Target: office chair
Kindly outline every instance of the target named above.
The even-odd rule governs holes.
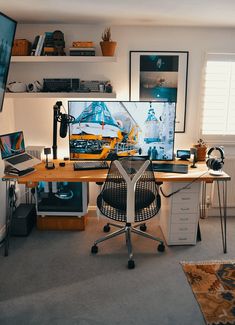
[[[109,170],[107,177],[100,194],[97,199],[97,205],[101,213],[105,216],[111,219],[126,224],[124,225],[109,223],[103,227],[104,232],[109,232],[111,225],[120,229],[106,236],[95,241],[91,249],[91,253],[95,254],[98,252],[98,248],[97,244],[109,239],[125,233],[129,259],[128,262],[128,268],[132,269],[136,266],[133,258],[131,236],[132,233],[160,242],[158,246],[158,251],[163,252],[165,248],[163,241],[159,238],[153,236],[146,232],[146,227],[145,222],[157,214],[161,205],[161,201],[154,175],[151,162],[141,157],[127,157],[112,161]]]

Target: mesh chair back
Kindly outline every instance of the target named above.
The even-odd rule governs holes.
[[[97,199],[97,205],[103,215],[107,216],[109,218],[117,221],[126,222],[127,220],[126,210],[127,206],[127,187],[126,182],[113,161],[110,166],[110,168],[105,182],[101,192]],[[153,171],[151,161],[146,170],[142,174],[136,184],[135,193],[135,222],[141,222],[151,218],[157,214],[161,206],[161,202]],[[140,157],[127,157],[119,159],[119,160],[125,170],[130,178],[131,179],[133,178],[145,161],[147,159]]]

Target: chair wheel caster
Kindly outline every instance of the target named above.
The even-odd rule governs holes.
[[[103,231],[107,233],[108,232],[110,231],[110,227],[108,223],[107,226],[106,224],[103,228]]]
[[[159,244],[157,249],[158,249],[159,252],[164,252],[165,250],[165,246],[162,242],[161,244]]]
[[[97,245],[93,245],[91,249],[91,253],[93,254],[97,254],[98,252],[98,246]]]
[[[147,226],[145,224],[141,224],[139,228],[140,230],[145,232],[147,230]]]
[[[128,269],[134,269],[135,268],[135,264],[134,260],[128,260]]]

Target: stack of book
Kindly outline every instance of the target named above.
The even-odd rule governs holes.
[[[95,56],[95,50],[94,43],[91,41],[74,41],[71,48],[69,48],[69,52],[70,56]]]
[[[31,54],[32,56],[49,55],[54,55],[54,47],[53,32],[45,32],[45,33],[41,35],[37,35],[34,40],[32,47]]]

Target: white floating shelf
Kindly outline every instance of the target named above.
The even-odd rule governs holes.
[[[116,98],[116,93],[98,93],[94,92],[84,93],[62,93],[58,92],[54,93],[39,93],[12,93],[6,92],[5,95],[6,98],[17,99],[21,99],[19,98],[25,99],[36,98],[48,98],[46,99],[53,98],[68,98],[66,99],[75,98],[94,98],[94,99],[98,98],[102,98],[106,99],[111,98]]]
[[[48,62],[51,63],[57,63],[82,62],[91,62],[95,63],[96,62],[100,63],[104,62],[105,63],[112,62],[116,62],[116,57],[106,56],[12,56],[11,58],[11,62],[14,63],[24,62],[27,63],[35,63],[39,62],[44,63]]]

